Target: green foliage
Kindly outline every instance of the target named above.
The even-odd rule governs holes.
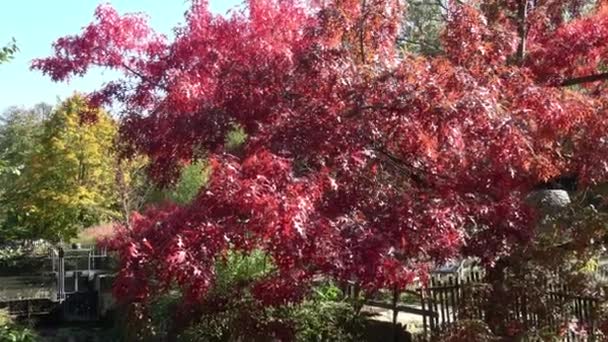
[[[361,341],[365,322],[363,316],[357,315],[349,303],[338,300],[343,297],[341,291],[333,285],[325,285],[315,289],[311,297],[299,304],[276,307],[263,307],[253,299],[249,293],[244,293],[239,297],[232,297],[234,300],[223,310],[202,315],[198,323],[188,328],[180,337],[180,341],[186,342],[199,341],[237,341],[241,340],[262,341],[269,341],[282,340],[308,342],[337,341],[335,342]]]
[[[152,310],[150,311],[151,335],[162,338],[166,338],[169,331],[173,323],[173,317],[176,306],[179,302],[181,298],[181,293],[178,291],[171,291],[170,293],[155,299],[152,305]]]
[[[28,234],[25,227],[19,226],[7,219],[12,218],[8,215],[13,207],[15,195],[28,189],[19,189],[18,185],[23,182],[24,173],[39,143],[43,130],[43,122],[48,119],[52,109],[50,105],[42,103],[28,109],[13,107],[3,113],[0,128],[0,223],[0,241],[13,240],[22,238]]]
[[[445,27],[447,9],[447,2],[440,0],[407,0],[408,9],[404,23],[404,29],[402,34],[399,39],[401,46],[411,53],[431,56],[441,54],[443,50],[440,39],[441,34]]]
[[[228,132],[225,141],[225,146],[227,150],[233,152],[237,151],[245,143],[247,139],[247,135],[243,128],[239,126],[235,126],[232,130]]]
[[[195,154],[195,160],[182,168],[178,181],[172,186],[166,189],[157,189],[149,194],[146,198],[149,202],[156,203],[164,201],[169,201],[184,205],[190,203],[197,195],[201,189],[207,184],[211,170],[208,164],[204,158],[204,152],[200,152]],[[238,126],[234,126],[227,134],[225,140],[225,148],[228,152],[237,153],[246,141],[247,135],[242,127]]]
[[[209,178],[211,169],[208,166],[207,162],[203,160],[197,160],[192,163],[187,165],[182,168],[179,178],[175,184],[167,188],[154,188],[146,197],[147,203],[160,203],[166,201],[168,201],[183,205],[190,203],[197,195],[201,189],[206,185]]]
[[[202,302],[190,315],[191,322],[185,322],[175,318],[176,309],[182,299],[179,291],[172,291],[152,301],[148,310],[149,314],[143,329],[148,333],[147,338],[162,341],[175,339],[182,342],[265,341],[285,340],[310,342],[321,341],[361,341],[364,324],[364,318],[356,314],[351,304],[344,300],[344,296],[341,290],[330,282],[316,286],[304,302],[274,307],[266,307],[251,294],[251,286],[255,281],[273,273],[274,267],[269,257],[260,251],[255,250],[250,253],[231,252],[223,259],[217,261],[217,277],[213,287]],[[173,329],[181,332],[175,337],[170,337],[169,332]]]
[[[43,122],[49,118],[53,107],[44,103],[40,103],[28,109],[13,107],[5,111],[2,116],[0,130],[0,158],[5,165],[9,167],[8,175],[19,175],[37,144],[43,129]],[[4,178],[4,182],[8,183],[11,181]],[[1,176],[8,176],[4,174]]]
[[[296,334],[295,341],[313,341],[317,342],[328,341],[344,342],[349,341],[361,341],[361,331],[364,324],[362,317],[356,315],[351,305],[344,302],[338,302],[324,301],[320,302],[308,301],[302,304],[293,311],[293,317],[296,327]]]
[[[344,297],[342,291],[331,283],[327,283],[319,286],[313,289],[313,296],[299,305],[292,308],[290,313],[295,325],[296,330],[295,341],[312,341],[316,342],[327,341],[361,341],[365,322],[364,317],[356,314],[351,304],[342,300]]]
[[[231,290],[231,288],[237,284],[246,284],[262,277],[272,271],[273,267],[269,257],[259,250],[255,250],[248,254],[233,252],[229,253],[225,260],[219,261],[216,268],[216,281],[214,285],[214,291],[225,293]]]
[[[9,61],[13,58],[14,54],[18,52],[19,48],[17,46],[16,41],[13,37],[10,42],[6,45],[4,47],[0,48],[0,64],[2,64]]]
[[[242,326],[241,319],[253,312],[258,312],[261,308],[248,291],[243,289],[254,280],[258,279],[272,270],[272,266],[265,254],[259,251],[252,251],[250,254],[231,252],[222,260],[217,260],[217,268],[216,281],[211,292],[207,297],[207,301],[201,306],[194,323],[183,326],[184,322],[175,319],[176,307],[182,300],[182,293],[178,290],[174,289],[163,295],[152,299],[146,311],[146,317],[123,328],[135,335],[140,336],[141,340],[154,340],[161,341],[172,340],[169,335],[173,328],[182,331],[179,337],[179,341],[227,341],[233,336],[235,327]],[[214,305],[214,301],[221,301],[227,304],[226,309],[205,311]],[[260,323],[263,321],[262,316],[256,317]]]
[[[90,226],[116,217],[115,182],[115,165],[113,145],[116,134],[116,123],[104,112],[98,111],[94,122],[83,122],[81,114],[89,110],[83,98],[75,96],[66,101],[47,118],[43,122],[37,133],[32,136],[30,149],[22,155],[23,163],[20,171],[3,195],[3,204],[6,211],[6,217],[3,230],[8,233],[18,232],[20,238],[45,238],[52,241],[67,240],[75,236],[80,228]]]
[[[545,327],[540,329],[530,329],[530,331],[526,331],[522,336],[517,336],[517,341],[524,342],[559,342],[564,341],[564,336],[562,336],[555,331],[555,329],[549,327]],[[598,341],[602,341],[600,338]]]
[[[275,319],[277,312],[272,316],[272,310],[263,308],[258,305],[252,297],[250,293],[244,293],[238,297],[221,296],[219,293],[209,295],[215,300],[223,302],[225,306],[222,310],[214,310],[210,312],[204,312],[198,319],[196,323],[189,327],[177,337],[179,342],[222,342],[245,341],[270,341],[270,336],[266,336],[266,327]]]
[[[266,275],[272,271],[273,267],[267,255],[259,251],[255,250],[250,253],[231,252],[223,259],[217,261],[215,283],[206,300],[207,308],[203,308],[198,321],[183,332],[180,336],[180,341],[234,341],[246,336],[250,338],[256,334],[256,326],[260,329],[259,333],[263,334],[262,328],[272,324],[285,311],[265,308],[253,298],[249,286],[256,280]],[[213,308],[217,303],[223,303],[221,309]]]
[[[169,193],[169,198],[173,201],[180,204],[186,204],[191,202],[195,198],[199,191],[208,181],[210,170],[206,162],[202,161],[197,161],[183,168],[178,182],[175,186]]]
[[[183,167],[177,183],[171,188],[156,194],[156,201],[163,200],[168,200],[182,205],[190,203],[196,196],[199,192],[201,188],[207,184],[211,170],[201,154],[200,158]],[[247,135],[242,127],[236,125],[227,135],[225,141],[225,147],[227,151],[235,153],[240,149],[247,139]]]
[[[19,257],[23,257],[24,255],[23,249],[18,247],[6,247],[4,246],[0,248],[0,263],[2,263],[7,260],[11,260]]]
[[[13,321],[6,311],[0,310],[0,341],[5,342],[33,342],[38,340],[37,336],[31,329],[22,326]]]
[[[0,244],[0,276],[30,275],[40,271],[48,269],[48,248],[51,246],[47,244],[42,244],[31,246],[15,243]]]

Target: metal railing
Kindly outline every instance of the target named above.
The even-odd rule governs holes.
[[[67,295],[79,292],[79,282],[80,274],[86,271],[89,275],[101,264],[99,259],[106,259],[108,255],[106,247],[99,247],[94,245],[86,246],[73,246],[69,247],[65,245],[49,249],[49,256],[52,266],[51,265],[52,272],[56,274],[57,284],[57,301],[61,302],[65,301]],[[70,274],[74,281],[74,285],[66,288],[66,274]]]

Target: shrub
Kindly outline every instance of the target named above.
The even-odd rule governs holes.
[[[316,301],[318,300],[308,300],[292,310],[293,320],[295,327],[295,341],[309,341],[313,342],[330,341],[342,342],[351,341],[361,341],[364,324],[363,316],[356,315],[351,304],[340,301],[339,302],[328,300]]]
[[[32,342],[37,341],[37,336],[31,329],[22,326],[16,323],[9,315],[7,311],[0,310],[0,341],[5,342]]]
[[[465,341],[472,342],[489,342],[500,341],[492,332],[485,322],[478,320],[460,320],[448,326],[440,333],[435,337],[434,341],[449,342],[461,342]]]
[[[203,313],[199,321],[184,332],[180,337],[180,341],[211,341],[215,342],[234,341],[304,341],[308,342],[333,341],[339,342],[356,341],[361,341],[362,332],[364,325],[363,318],[357,315],[349,303],[337,300],[341,297],[341,292],[335,287],[328,284],[316,289],[310,297],[302,303],[273,307],[266,307],[245,292],[241,292],[239,296],[233,296],[229,298],[216,298],[216,302],[207,301],[207,307],[217,307],[220,302],[221,309],[216,311],[212,310]]]
[[[266,307],[254,297],[251,290],[256,281],[261,279],[272,272],[273,266],[267,255],[259,251],[253,251],[248,254],[236,252],[229,253],[224,259],[217,262],[215,283],[212,289],[198,306],[190,309],[191,317],[196,317],[189,326],[177,327],[177,331],[183,329],[179,337],[180,341],[262,341],[269,337],[279,338],[292,335],[287,312],[284,308],[276,308]],[[186,320],[179,319],[179,322],[186,324]]]

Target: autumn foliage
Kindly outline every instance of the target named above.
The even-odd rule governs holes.
[[[34,61],[33,66],[59,81],[84,74],[89,68],[98,66],[122,71],[125,76],[90,95],[90,101],[99,105],[115,101],[123,110],[122,136],[130,147],[124,154],[144,153],[151,159],[150,173],[159,184],[171,184],[182,166],[204,150],[213,169],[208,184],[189,205],[155,207],[131,220],[133,225],[112,242],[120,252],[122,264],[115,291],[123,300],[143,300],[177,283],[194,299],[202,297],[214,282],[214,262],[231,250],[266,250],[278,269],[255,285],[256,298],[270,305],[299,300],[315,274],[355,281],[366,287],[405,286],[432,264],[460,254],[479,256],[489,266],[499,257],[531,241],[535,216],[524,199],[538,184],[563,175],[577,175],[581,187],[606,180],[608,169],[607,125],[602,68],[608,55],[608,12],[599,4],[583,10],[568,1],[537,1],[520,17],[516,1],[479,0],[467,4],[451,3],[441,40],[444,53],[430,58],[400,51],[396,45],[406,7],[398,0],[332,0],[304,3],[299,1],[248,0],[245,9],[226,17],[211,14],[205,1],[194,1],[173,41],[153,32],[141,15],[120,15],[107,4],[96,9],[95,20],[78,35],[61,38],[54,44],[55,56]],[[249,138],[238,154],[225,149],[225,137],[235,125],[243,128]]]

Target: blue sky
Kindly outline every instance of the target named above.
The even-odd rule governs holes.
[[[39,72],[29,70],[30,61],[35,58],[48,56],[52,52],[51,43],[61,36],[77,33],[92,20],[94,10],[99,3],[111,3],[120,13],[135,12],[144,12],[149,16],[150,24],[156,31],[167,34],[171,33],[172,28],[183,21],[183,15],[189,6],[188,0],[18,0],[5,2],[0,11],[0,47],[11,40],[12,36],[16,39],[20,51],[11,62],[0,65],[0,112],[11,106],[30,106],[41,101],[56,105],[58,97],[63,99],[76,91],[86,92],[98,88],[103,82],[112,78],[112,74],[98,70],[92,71],[84,78],[71,80],[70,83],[53,83]],[[211,10],[216,13],[224,14],[229,9],[241,3],[243,0],[209,0]]]

